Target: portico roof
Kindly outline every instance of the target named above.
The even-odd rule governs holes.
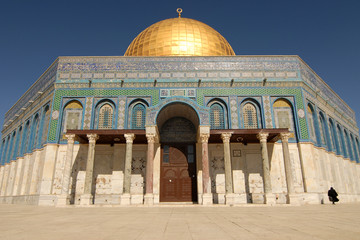
[[[125,143],[126,141],[124,134],[135,134],[134,144],[145,144],[147,143],[145,130],[132,129],[128,129],[116,130],[108,129],[110,130],[68,130],[67,134],[76,134],[76,140],[82,143],[88,143],[87,134],[97,134],[99,137],[96,144],[108,144]],[[232,133],[230,140],[230,142],[236,142],[245,144],[250,143],[260,143],[256,136],[260,133],[268,133],[268,142],[276,142],[279,138],[281,133],[289,133],[288,129],[284,128],[278,128],[276,129],[223,129],[211,130],[210,133],[209,143],[222,143],[221,134],[224,133]]]

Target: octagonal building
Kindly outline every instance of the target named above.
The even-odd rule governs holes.
[[[353,110],[298,56],[236,56],[228,41],[213,28],[199,21],[182,17],[178,17],[161,21],[152,25],[139,34],[130,44],[124,56],[82,57],[58,57],[54,62],[5,115],[0,148],[1,165],[0,172],[0,203],[62,206],[67,205],[154,205],[171,203],[208,205],[215,204],[235,205],[240,204],[312,204],[329,203],[326,192],[331,186],[336,189],[342,202],[360,202],[359,133]]]

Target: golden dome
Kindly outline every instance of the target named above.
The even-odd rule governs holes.
[[[230,45],[224,37],[211,27],[199,21],[180,17],[180,11],[179,14],[179,18],[174,18],[163,20],[152,25],[143,31],[132,41],[124,55],[127,56],[218,56],[235,55],[235,54]]]

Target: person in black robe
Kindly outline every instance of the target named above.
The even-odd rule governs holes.
[[[329,201],[331,201],[334,205],[336,201],[337,203],[339,200],[337,197],[338,195],[334,188],[332,187],[328,190],[328,193]]]

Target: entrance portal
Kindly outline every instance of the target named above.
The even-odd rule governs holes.
[[[194,125],[187,119],[179,117],[169,119],[161,128],[160,135],[162,146],[160,177],[160,202],[197,202],[196,163],[195,147],[196,137],[196,131]]]

